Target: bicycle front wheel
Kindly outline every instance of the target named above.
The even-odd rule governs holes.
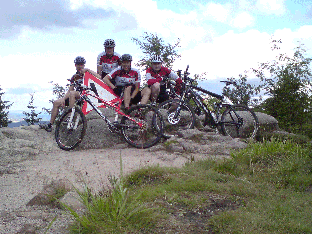
[[[78,145],[82,140],[85,134],[87,126],[87,121],[85,117],[85,116],[80,109],[76,107],[76,108],[66,110],[61,116],[59,121],[56,126],[55,134],[55,138],[58,145],[61,149],[66,150],[71,150],[78,146]]]
[[[164,126],[163,137],[167,139],[175,135],[180,130],[190,129],[194,127],[195,121],[195,114],[193,110],[187,103],[183,103],[182,105],[179,104],[179,100],[175,99],[165,101],[158,106],[159,111],[163,118],[164,122]]]
[[[257,117],[254,112],[247,107],[242,105],[235,105],[228,107],[224,112],[221,117],[221,125],[222,131],[224,135],[228,135],[232,137],[233,138],[254,138],[256,135],[258,128],[259,125]]]
[[[121,125],[122,127],[121,131],[124,138],[127,143],[134,147],[139,148],[148,148],[154,145],[159,142],[162,136],[163,127],[163,123],[162,118],[159,112],[153,106],[149,105],[136,105],[129,109],[127,114],[129,117],[124,116],[121,121]],[[140,122],[141,126],[138,124]],[[138,123],[134,122],[137,121]]]

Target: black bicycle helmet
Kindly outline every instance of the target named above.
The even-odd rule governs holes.
[[[104,43],[104,47],[115,47],[116,45],[115,46],[115,41],[112,39],[106,39]]]
[[[83,57],[79,56],[75,58],[74,63],[77,64],[85,64],[86,62],[86,61]]]
[[[120,59],[122,61],[132,61],[132,56],[129,54],[123,54]]]

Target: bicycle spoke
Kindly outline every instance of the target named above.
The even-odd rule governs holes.
[[[81,110],[77,108],[73,109],[69,109],[62,114],[64,115],[61,116],[56,128],[55,135],[56,141],[60,148],[64,150],[70,150],[75,148],[82,140],[84,136],[86,129],[87,125],[85,117]]]
[[[137,148],[146,148],[150,147],[155,144],[161,139],[162,133],[162,121],[161,116],[152,106],[146,105],[140,105],[130,108],[128,115],[132,118],[144,125],[141,127],[136,123],[127,117],[123,117],[122,122],[122,132],[125,139],[129,144]]]
[[[234,105],[229,107],[229,108],[225,110],[221,118],[221,124],[222,130],[226,136],[227,135],[228,135],[234,138],[254,138],[256,135],[258,128],[258,121],[256,116],[253,111],[246,107],[241,105]]]
[[[179,107],[178,101],[176,100],[169,100],[164,102],[159,105],[159,111],[161,114],[163,118],[164,122],[164,132],[163,136],[166,138],[170,138],[172,135],[176,135],[178,131],[182,130],[187,129],[193,128],[195,123],[195,115],[192,109],[186,104],[184,104]]]

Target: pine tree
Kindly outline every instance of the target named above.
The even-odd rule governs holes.
[[[25,112],[24,110],[23,114],[27,117],[23,118],[27,123],[29,125],[27,126],[34,125],[39,122],[42,118],[40,118],[37,116],[41,114],[41,112],[37,113],[35,112],[35,108],[36,108],[33,104],[34,98],[34,94],[29,94],[31,95],[31,99],[27,107],[28,108],[30,109],[30,112]]]
[[[11,124],[11,122],[8,117],[8,114],[9,112],[5,110],[9,109],[12,105],[14,103],[9,104],[8,105],[9,101],[4,101],[2,100],[2,96],[4,93],[5,92],[1,92],[2,88],[0,86],[0,128],[5,127],[7,127],[10,122]]]

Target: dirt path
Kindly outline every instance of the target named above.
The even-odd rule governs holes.
[[[111,175],[119,176],[120,168],[120,155],[122,158],[124,173],[128,173],[144,166],[153,165],[181,167],[187,160],[185,157],[174,154],[170,154],[163,151],[150,152],[147,150],[141,150],[130,148],[124,149],[108,149],[90,150],[70,152],[62,151],[55,154],[46,154],[38,155],[36,160],[29,161],[25,161],[16,165],[16,174],[5,174],[0,177],[0,184],[1,188],[0,197],[0,210],[7,210],[14,209],[26,204],[33,196],[40,192],[44,185],[49,184],[52,180],[67,179],[76,187],[81,188],[84,182],[93,189],[97,191],[108,185],[108,176]]]
[[[172,154],[164,151],[158,151],[152,152],[148,149],[142,150],[131,148],[125,148],[123,149],[104,149],[94,150],[72,151],[68,152],[64,151],[60,151],[52,154],[41,154],[37,156],[35,160],[30,160],[15,164],[12,174],[3,174],[0,178],[0,211],[2,215],[0,225],[0,233],[15,233],[26,225],[22,222],[28,222],[19,220],[20,213],[27,211],[29,214],[29,208],[26,209],[26,204],[35,196],[42,191],[43,187],[53,181],[61,179],[66,179],[76,187],[82,189],[85,182],[94,191],[98,191],[108,186],[108,176],[111,175],[119,176],[120,172],[120,156],[121,154],[123,165],[123,170],[125,174],[145,166],[153,165],[181,167],[189,160],[185,157],[176,153]]]

